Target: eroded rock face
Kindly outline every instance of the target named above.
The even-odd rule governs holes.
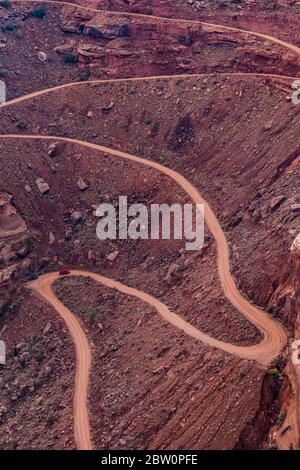
[[[180,73],[187,72],[202,73],[211,70],[220,71],[224,70],[261,71],[272,73],[277,73],[281,70],[287,73],[296,74],[300,67],[300,61],[296,53],[284,51],[279,47],[270,46],[267,42],[259,44],[245,34],[231,30],[225,30],[221,27],[187,23],[158,21],[150,17],[133,18],[125,14],[113,15],[104,11],[98,13],[69,7],[62,10],[62,31],[72,33],[77,40],[77,46],[73,43],[72,52],[76,50],[79,66],[89,68],[99,77],[106,75],[117,77],[141,75],[154,75],[160,73]]]
[[[70,33],[81,33],[83,29],[82,25],[86,22],[93,18],[94,14],[91,12],[85,10],[81,10],[75,7],[74,8],[66,7],[62,9],[63,18],[62,25],[62,31]]]
[[[27,254],[28,246],[28,240],[27,227],[26,223],[18,213],[11,203],[11,196],[5,193],[0,193],[0,267],[19,257],[23,257]]]
[[[300,308],[300,234],[298,234],[293,243],[291,248],[292,258],[292,267],[293,279],[294,293],[292,301],[292,305],[295,310],[295,311],[299,312]]]
[[[300,234],[298,234],[298,235],[295,239],[292,245],[291,250],[291,251],[295,258],[299,257],[300,259]]]
[[[17,212],[16,208],[12,204],[12,197],[5,193],[0,193],[0,315],[10,302],[15,289],[14,279],[18,266],[18,262],[28,254],[29,248],[29,237],[26,223],[23,219]]]
[[[270,304],[275,315],[283,319],[289,327],[293,330],[300,308],[300,234],[294,239],[294,240],[291,246],[291,253],[290,257],[287,261],[287,265],[282,274],[282,278],[277,289],[275,291]]]
[[[14,281],[14,277],[16,270],[16,266],[14,265],[0,271],[0,314],[4,311],[11,301],[14,293],[15,291]]]

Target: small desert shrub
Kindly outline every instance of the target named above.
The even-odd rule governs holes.
[[[47,426],[51,426],[55,423],[56,419],[55,415],[51,413],[47,416],[46,421]]]
[[[34,280],[38,279],[38,273],[36,272],[31,272],[28,277],[29,277],[29,280]]]
[[[283,424],[285,420],[287,415],[287,411],[285,410],[281,412],[279,416],[279,423],[282,424]]]
[[[18,312],[21,306],[21,302],[20,298],[18,298],[8,306],[7,311],[10,314],[14,314]]]
[[[77,62],[77,57],[74,53],[68,52],[66,52],[63,57],[64,62],[67,64],[73,64]]]
[[[19,120],[16,125],[16,127],[20,130],[26,130],[28,127],[28,125],[26,121],[24,120]]]
[[[81,75],[81,79],[84,81],[88,80],[90,76],[90,70],[87,68],[86,68],[82,70]]]
[[[274,368],[270,368],[268,371],[268,374],[274,377],[277,377],[278,376],[280,372],[279,371],[276,367],[272,367]]]
[[[89,29],[89,34],[91,37],[98,38],[102,37],[103,35],[101,31],[95,27],[91,27],[90,31]]]
[[[119,36],[122,37],[129,37],[130,35],[130,29],[128,25],[126,24],[125,24],[121,26],[119,32]]]
[[[92,308],[91,308],[87,310],[85,316],[86,314],[86,318],[90,321],[94,321],[96,317],[97,313],[96,309]]]
[[[1,27],[1,30],[4,32],[14,32],[16,29],[16,25],[13,23],[9,22],[5,24]]]
[[[1,7],[6,9],[10,7],[11,4],[9,0],[1,0],[0,3],[0,5]]]
[[[149,125],[152,124],[152,120],[149,118],[145,118],[144,121],[145,125]]]
[[[37,7],[29,13],[29,16],[37,18],[42,19],[44,18],[47,12],[47,7],[43,5],[41,5]]]
[[[45,357],[43,352],[42,351],[38,351],[35,356],[36,361],[40,364],[41,364]]]
[[[8,77],[9,73],[9,71],[8,70],[4,68],[0,68],[0,78],[4,78]]]
[[[184,36],[179,36],[177,40],[178,43],[185,46],[190,46],[192,43],[192,41],[188,38]]]

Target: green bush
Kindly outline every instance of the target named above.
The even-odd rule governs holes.
[[[38,279],[38,273],[36,272],[32,272],[29,274],[29,278],[30,280],[34,280]]]
[[[274,368],[270,368],[268,371],[269,375],[274,376],[272,377],[276,377],[278,376],[280,372],[279,371],[276,367],[272,367]]]
[[[73,64],[77,62],[77,56],[73,53],[69,52],[66,52],[63,57],[65,63],[68,64]]]
[[[17,122],[16,127],[20,130],[26,130],[28,127],[28,125],[26,121],[25,120],[21,120]]]
[[[5,24],[1,27],[2,32],[12,32],[16,30],[16,25],[13,23],[9,22]]]
[[[130,29],[128,25],[126,24],[123,25],[122,24],[119,30],[119,36],[122,37],[129,37],[130,35]]]
[[[184,36],[179,36],[177,40],[180,45],[189,46],[193,43],[192,42],[191,39],[188,38]]]
[[[29,13],[29,16],[37,18],[42,19],[44,18],[47,12],[47,7],[43,5],[41,5],[37,7]]]
[[[9,75],[9,71],[8,70],[4,68],[0,68],[0,78],[5,78]]]
[[[282,424],[283,424],[285,420],[287,415],[287,411],[285,410],[281,412],[279,416],[279,423]]]
[[[55,423],[56,419],[56,417],[51,413],[47,416],[46,420],[47,426],[51,426]]]
[[[10,7],[10,5],[11,5],[9,0],[1,0],[0,3],[0,5],[1,7],[6,9]]]
[[[85,81],[89,79],[90,75],[90,70],[87,68],[86,68],[82,70],[81,75],[81,80]]]
[[[86,314],[86,318],[90,321],[94,321],[97,315],[97,313],[96,309],[92,308],[91,308],[87,310],[85,316]]]
[[[151,119],[147,117],[147,118],[144,119],[145,126],[146,125],[151,125],[152,124],[152,120]]]

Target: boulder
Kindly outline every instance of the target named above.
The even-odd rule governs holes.
[[[116,251],[110,253],[110,254],[107,255],[107,260],[111,262],[115,261],[118,255],[119,255],[119,251],[118,250],[114,250]]]
[[[78,223],[82,221],[83,220],[83,216],[81,211],[73,211],[71,214],[71,219],[73,223]]]
[[[54,52],[58,53],[59,54],[63,55],[67,53],[71,53],[74,51],[75,45],[75,40],[74,42],[73,40],[68,43],[58,46],[54,48]]]
[[[51,231],[49,234],[49,245],[50,245],[52,246],[55,242],[55,236]]]
[[[37,55],[40,62],[44,62],[43,63],[47,61],[47,56],[45,52],[41,51],[39,51]]]
[[[286,199],[284,195],[280,195],[273,198],[272,199],[270,203],[270,207],[272,211],[273,210],[275,209]]]
[[[169,269],[169,270],[165,279],[167,283],[167,284],[172,285],[179,281],[180,279],[180,266],[176,264],[172,264]]]
[[[40,193],[42,194],[46,194],[50,189],[49,185],[43,178],[39,178],[36,180],[36,184]]]
[[[81,177],[79,177],[79,179],[77,181],[77,185],[80,190],[83,191],[87,189],[88,189],[89,186],[87,182]]]
[[[267,131],[271,130],[273,125],[272,121],[267,122],[264,126],[264,130]]]
[[[61,150],[62,144],[59,142],[55,142],[51,143],[48,149],[48,155],[53,158],[54,157],[55,157],[59,154],[60,148]]]
[[[112,100],[107,106],[103,107],[102,108],[102,112],[105,113],[109,113],[107,112],[111,111],[115,104]]]

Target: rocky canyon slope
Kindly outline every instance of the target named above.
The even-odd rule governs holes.
[[[299,448],[294,421],[299,375],[291,360],[291,343],[299,337],[300,274],[299,251],[300,215],[299,176],[300,171],[299,122],[300,107],[292,103],[292,83],[300,73],[300,54],[284,45],[254,34],[259,31],[299,46],[297,23],[300,15],[298,2],[143,0],[138,1],[100,0],[82,3],[102,12],[62,4],[15,2],[0,6],[0,79],[6,82],[8,102],[0,106],[0,336],[7,343],[7,365],[0,367],[0,449],[75,449],[73,414],[73,390],[76,365],[75,349],[65,324],[53,308],[29,288],[28,283],[42,275],[65,267],[98,273],[153,296],[198,329],[219,340],[240,346],[253,346],[262,341],[262,333],[227,299],[219,279],[217,245],[207,226],[202,251],[189,253],[181,240],[99,240],[96,236],[96,207],[103,200],[117,208],[119,195],[126,194],[131,204],[191,203],[190,197],[173,179],[153,168],[84,146],[86,142],[125,152],[175,170],[193,184],[213,209],[229,244],[231,273],[241,294],[282,326],[287,336],[287,346],[267,367],[209,346],[189,336],[160,317],[147,303],[79,276],[63,277],[54,283],[55,296],[78,318],[92,348],[89,398],[91,434],[95,449],[226,449]],[[221,26],[236,27],[249,32],[226,29]]]

